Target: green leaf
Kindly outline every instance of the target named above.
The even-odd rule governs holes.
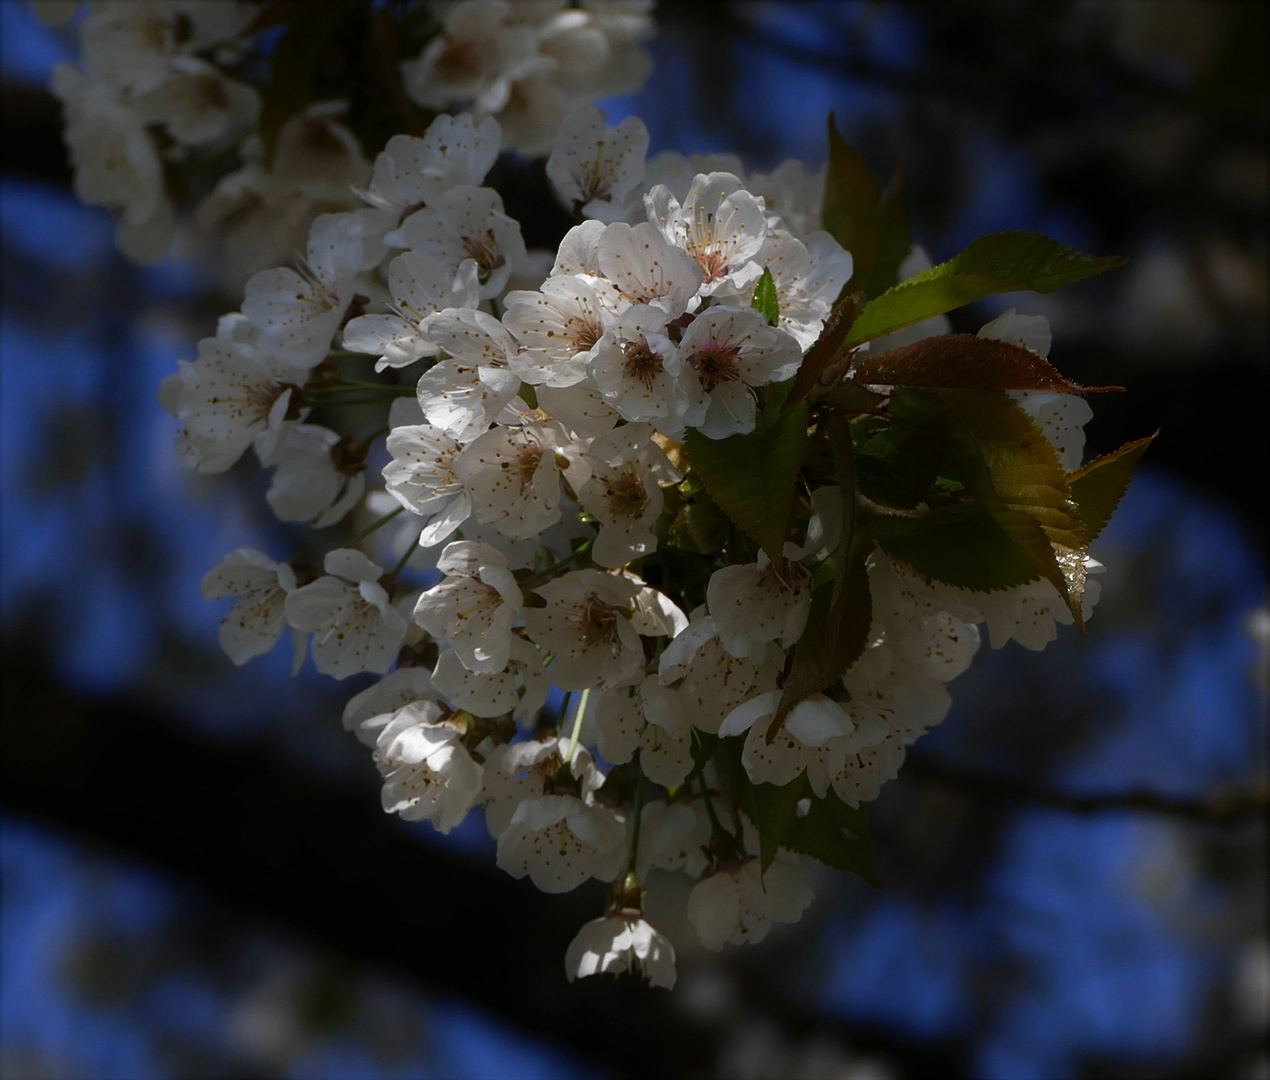
[[[331,44],[337,39],[344,21],[344,12],[339,4],[328,0],[311,0],[286,10],[288,25],[276,43],[271,58],[270,78],[262,97],[259,129],[263,146],[266,165],[272,165],[278,137],[284,122],[299,113],[317,97],[317,80],[324,67]]]
[[[991,591],[1009,588],[1039,578],[1041,574],[1032,558],[982,506],[975,505],[960,516],[941,518],[938,512],[922,517],[885,519],[875,532],[878,543],[887,553],[907,563],[926,576],[951,585],[977,591]]]
[[[847,806],[830,788],[822,798],[815,797],[805,772],[786,785],[752,784],[741,761],[744,738],[721,740],[720,765],[737,805],[753,825],[759,837],[761,872],[767,871],[782,847],[808,856],[837,869],[857,874],[875,888],[881,888],[872,863],[870,831],[866,811]],[[800,818],[798,808],[803,799],[808,801],[809,811]]]
[[[1095,459],[1068,476],[1070,490],[1086,528],[1090,543],[1097,537],[1108,522],[1126,491],[1135,467],[1151,443],[1159,435],[1158,431],[1149,437],[1128,443],[1112,453]]]
[[[683,443],[687,458],[713,498],[726,514],[776,561],[781,559],[806,437],[808,408],[802,403],[783,416],[779,414],[780,400],[769,399],[769,406],[758,415],[754,432],[718,440],[709,439],[693,428],[686,432]]]
[[[1015,344],[966,334],[950,334],[936,336],[860,359],[853,370],[853,377],[864,383],[900,386],[1048,391],[1062,393],[1080,393],[1096,390],[1123,389],[1112,387],[1086,388],[1067,381],[1040,355]]]
[[[833,112],[828,116],[828,134],[829,150],[822,213],[823,226],[853,257],[853,275],[844,288],[844,293],[862,289],[871,276],[877,244],[881,198],[879,184],[863,160],[842,138],[836,128]]]
[[[897,283],[900,265],[913,248],[903,190],[903,166],[901,162],[881,200],[874,261],[865,292],[869,298],[878,296]]]
[[[802,817],[796,816],[784,831],[781,844],[791,850],[815,859],[839,870],[855,873],[875,888],[883,888],[873,866],[870,831],[867,814],[863,807],[854,809],[840,799],[830,787],[823,798],[811,797],[809,813]]]
[[[861,491],[871,500],[884,506],[900,509],[913,509],[926,500],[931,488],[935,484],[943,458],[947,436],[945,423],[938,415],[919,410],[908,410],[905,395],[895,394],[891,404],[893,424],[868,438],[857,455],[858,482]]]
[[[1119,257],[1091,257],[1040,234],[1024,232],[1002,232],[978,238],[958,256],[899,284],[869,302],[853,326],[846,344],[853,346],[994,294],[1019,291],[1049,292],[1122,265],[1126,261]]]
[[[819,397],[819,403],[844,416],[871,412],[887,399],[887,395],[870,389],[854,379],[848,379]]]
[[[729,530],[728,516],[712,501],[707,498],[684,505],[675,516],[668,530],[666,542],[679,549],[705,555],[711,555],[717,552],[726,541]]]
[[[763,315],[768,325],[772,327],[778,326],[780,314],[778,296],[774,280],[769,269],[765,268],[756,286],[751,306]]]
[[[848,551],[834,583],[814,590],[806,627],[795,648],[794,659],[777,708],[766,733],[767,741],[772,741],[789,713],[802,701],[823,689],[846,671],[864,651],[872,618],[871,598],[866,567],[867,545],[855,544]]]
[[[948,420],[950,472],[987,508],[996,523],[1035,564],[1040,575],[1050,580],[1068,605],[1079,628],[1084,629],[1080,602],[1085,582],[1084,556],[1088,549],[1088,534],[1057,454],[1036,422],[1002,391],[945,389],[920,392],[934,399]]]

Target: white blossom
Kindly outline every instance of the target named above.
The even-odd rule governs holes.
[[[676,980],[674,949],[670,942],[636,912],[620,911],[584,924],[570,944],[565,956],[565,970],[569,981],[598,974],[616,975],[626,971],[635,971],[652,985],[672,989]]]
[[[814,896],[799,863],[791,856],[779,854],[776,859],[761,875],[758,859],[751,858],[721,869],[697,882],[688,897],[688,916],[704,946],[718,952],[726,942],[756,944],[765,938],[773,922],[796,922]]]
[[[549,686],[549,680],[538,650],[521,636],[512,636],[508,662],[503,669],[489,673],[473,671],[466,667],[454,651],[449,649],[440,652],[433,674],[433,684],[458,707],[480,717],[492,718],[511,713],[516,722],[527,722],[546,702]]]
[[[219,335],[199,342],[197,363],[180,362],[178,376],[169,386],[172,393],[172,411],[183,423],[187,436],[184,441],[186,464],[203,472],[220,472],[230,467],[253,442],[268,455],[275,447],[290,405],[295,380],[303,381],[303,374],[261,356],[251,344]]]
[[[686,398],[679,385],[680,361],[678,349],[666,335],[666,316],[662,309],[647,305],[635,305],[624,311],[616,323],[598,342],[588,367],[592,382],[607,403],[626,420],[634,422],[646,421],[655,425],[659,431],[672,437],[682,433],[682,417]]]
[[[554,147],[546,165],[546,173],[562,202],[577,216],[609,221],[623,220],[629,212],[632,193],[642,178],[650,136],[642,120],[629,116],[615,128],[607,125],[605,115],[592,104],[583,104],[572,109],[561,124]]]
[[[286,601],[286,618],[293,627],[313,634],[312,651],[317,671],[341,679],[360,671],[369,671],[382,674],[390,668],[406,636],[406,619],[391,605],[387,592],[379,581],[384,571],[360,552],[349,549],[338,549],[327,554],[324,561],[325,576],[290,593]]]
[[[566,387],[554,387],[543,385],[535,388],[539,407],[561,423],[575,440],[584,441],[595,438],[612,429],[619,421],[619,413],[611,407],[589,381]]]
[[[674,198],[682,204],[686,199],[694,180],[698,175],[716,172],[728,173],[744,181],[746,171],[740,158],[734,153],[696,153],[685,155],[675,151],[664,150],[651,157],[646,164],[645,183],[650,190],[658,185],[666,186]]]
[[[407,252],[393,259],[388,268],[388,286],[392,298],[388,312],[364,315],[350,320],[343,332],[343,344],[348,350],[378,355],[375,371],[406,366],[440,351],[440,347],[423,334],[422,325],[428,317],[448,308],[476,308],[480,298],[477,265],[472,259],[462,261],[456,272],[447,262],[414,252]]]
[[[634,682],[643,675],[644,655],[639,634],[629,619],[638,587],[627,578],[592,570],[571,571],[535,590],[548,602],[544,608],[526,608],[524,615],[526,633],[538,646],[556,655],[550,674],[555,685],[567,690],[617,686]]]
[[[262,455],[262,463],[275,469],[265,499],[280,520],[311,522],[316,528],[325,528],[343,519],[361,500],[365,492],[365,480],[363,463],[340,461],[347,444],[335,431],[314,424],[285,424],[274,449],[268,456]]]
[[[400,225],[404,218],[440,198],[444,193],[457,186],[479,186],[497,159],[502,134],[496,121],[487,119],[477,125],[470,114],[454,116],[442,113],[432,121],[423,137],[394,135],[376,159],[369,186],[358,193],[370,208],[360,212],[368,247],[374,249],[376,264],[383,255],[382,236]]]
[[[256,125],[261,107],[260,95],[253,87],[228,77],[218,67],[192,57],[178,57],[172,61],[164,74],[139,88],[132,100],[144,122],[161,124],[178,143],[190,146],[228,143],[243,136]]]
[[[301,368],[312,368],[324,359],[353,297],[353,283],[363,261],[359,222],[354,214],[327,214],[316,219],[310,229],[306,258],[296,270],[284,267],[261,271],[248,280],[242,311],[260,329],[260,348]]]
[[[820,227],[825,186],[825,166],[811,172],[801,160],[789,159],[784,161],[771,173],[756,172],[749,174],[746,180],[746,189],[764,200],[770,227],[786,229],[794,235],[807,240]]]
[[[142,117],[130,103],[85,76],[66,62],[54,69],[50,89],[64,104],[67,121],[64,134],[74,172],[73,185],[77,198],[88,205],[102,205],[121,214],[116,227],[116,243],[124,254],[138,263],[155,263],[166,251],[175,233],[175,217],[166,190],[162,161]]]
[[[678,381],[684,397],[684,422],[708,437],[717,439],[754,430],[756,421],[756,402],[752,387],[789,379],[801,364],[802,352],[795,337],[777,328],[769,327],[763,317],[751,308],[716,307],[701,313],[684,332],[679,344],[680,367]]]
[[[763,269],[754,261],[768,232],[763,202],[748,192],[735,174],[723,172],[696,175],[682,205],[665,185],[657,185],[644,197],[649,222],[658,227],[670,242],[682,248],[697,261],[702,273],[701,295],[708,296],[725,286],[740,290],[758,280]]]
[[[604,223],[594,220],[587,220],[569,230],[560,243],[550,275],[580,275],[597,276],[601,273],[598,256],[600,240],[608,232]]]
[[[398,814],[405,820],[430,820],[440,832],[447,833],[465,818],[482,790],[482,767],[474,761],[462,743],[460,732],[450,724],[434,722],[422,704],[409,704],[400,709],[381,730],[377,743],[376,763],[383,777],[382,804],[385,812]]]
[[[321,214],[356,211],[360,203],[352,189],[366,182],[370,167],[355,136],[340,120],[347,108],[346,102],[316,102],[281,125],[270,164],[265,163],[263,142],[255,134],[244,141],[241,152],[244,165],[221,178],[196,213],[200,228],[220,236],[233,269],[243,277],[289,258],[294,250],[305,245],[310,225]],[[363,266],[367,247],[375,247],[375,262],[382,253],[382,245],[373,240],[363,244]]]
[[[692,624],[673,639],[663,652],[659,664],[659,679],[665,685],[677,685],[684,713],[693,725],[711,734],[717,734],[721,723],[735,707],[755,696],[775,688],[784,660],[783,653],[773,645],[760,646],[745,658],[735,657],[725,649],[717,634],[715,621],[709,617],[694,617]]]
[[[657,542],[653,528],[663,508],[662,484],[676,483],[681,478],[662,450],[652,439],[652,427],[641,424],[627,424],[593,440],[585,453],[591,474],[577,496],[583,507],[601,524],[591,555],[600,566],[619,568],[656,550]]]
[[[483,522],[496,525],[500,532],[514,539],[522,539],[534,535],[560,519],[560,471],[556,454],[567,446],[568,440],[562,428],[554,422],[539,421],[517,428],[495,427],[476,439],[455,458],[454,471],[468,491],[475,515]]]
[[[534,36],[530,27],[511,25],[512,5],[504,0],[463,0],[449,7],[441,33],[432,39],[418,58],[401,63],[401,72],[407,93],[419,105],[438,109],[457,101],[474,100],[496,112],[498,102],[509,93],[507,70],[515,70],[518,64],[535,54]]]
[[[810,347],[819,336],[833,304],[852,275],[852,257],[829,233],[821,231],[810,234],[804,242],[782,230],[770,232],[755,260],[771,273],[776,291],[779,311],[779,327],[792,335],[804,350]],[[732,299],[729,290],[720,289],[716,296],[728,303],[750,304],[755,289],[751,286]]]
[[[498,837],[497,865],[516,879],[527,875],[540,890],[550,893],[568,892],[590,877],[611,881],[619,873],[624,855],[625,831],[622,822],[613,811],[569,794],[546,794],[527,798],[519,803],[507,827]]]
[[[702,271],[692,253],[677,246],[652,224],[646,222],[633,225],[615,221],[594,234],[575,231],[569,259],[584,262],[590,257],[588,243],[594,235],[594,261],[601,275],[615,286],[626,304],[646,304],[661,308],[671,320],[685,314],[702,286]],[[563,244],[557,266],[561,265],[565,250]]]
[[[757,563],[731,565],[714,571],[707,586],[707,604],[723,646],[736,657],[750,656],[756,646],[778,639],[786,650],[800,638],[806,623],[811,601],[810,575],[800,564],[784,558],[774,563],[761,551]]]
[[[993,649],[999,649],[1012,638],[1029,650],[1040,651],[1057,638],[1057,625],[1071,625],[1075,618],[1051,581],[1039,579],[1012,588],[986,594],[972,594],[981,606]],[[1088,577],[1081,598],[1082,615],[1089,618],[1101,592],[1100,582]],[[1095,559],[1087,556],[1083,559],[1084,570],[1090,575],[1100,573],[1105,567]]]
[[[200,590],[205,598],[241,597],[221,623],[219,638],[222,649],[237,666],[272,649],[286,628],[285,601],[288,594],[296,588],[296,576],[289,564],[276,562],[256,549],[239,548],[225,557],[203,579]]]
[[[505,556],[495,548],[478,542],[460,541],[446,545],[437,566],[446,578],[421,595],[414,609],[415,621],[438,640],[446,642],[469,670],[489,674],[500,672],[508,665],[512,643],[512,628],[523,606],[520,588],[508,568]]]
[[[639,751],[641,771],[654,782],[670,788],[681,784],[693,768],[691,726],[683,712],[677,691],[661,685],[656,675],[649,675],[640,685],[607,691],[596,700],[593,713],[598,739],[597,748],[603,757],[614,764],[627,762]]]
[[[448,190],[427,207],[407,216],[400,228],[384,237],[389,245],[418,251],[448,263],[455,269],[466,259],[475,260],[483,298],[496,297],[505,289],[513,269],[528,258],[519,224],[505,213],[501,196],[491,188],[462,185]]]
[[[537,291],[516,291],[506,294],[503,322],[525,348],[509,357],[509,366],[522,379],[529,384],[568,387],[586,380],[586,362],[594,355],[597,343],[615,319],[611,313],[620,300],[613,286],[601,280],[562,275],[548,278]]]
[[[427,669],[419,667],[401,667],[386,675],[348,701],[343,712],[342,721],[344,729],[353,733],[362,743],[374,747],[384,724],[404,706],[420,701],[437,702],[437,690]]]
[[[428,519],[417,541],[422,548],[434,546],[450,536],[471,514],[471,505],[466,490],[454,470],[454,462],[461,450],[459,443],[430,423],[396,426],[385,440],[392,459],[384,468],[383,473],[388,492],[410,511]]]
[[[460,442],[470,442],[487,429],[514,399],[520,386],[520,379],[507,367],[509,359],[518,349],[516,342],[498,320],[480,311],[460,308],[444,310],[424,320],[420,333],[445,351],[451,358],[434,365],[420,377],[417,388],[419,405],[428,421]]]
[[[681,871],[694,878],[698,878],[707,865],[704,850],[711,837],[711,823],[701,800],[688,797],[681,790],[673,802],[654,800],[644,804],[641,819],[641,831],[636,873],[643,881],[650,870]]]

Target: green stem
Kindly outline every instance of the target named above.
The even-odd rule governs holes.
[[[533,578],[530,584],[531,588],[544,583],[556,576],[558,572],[575,561],[590,550],[594,542],[594,537],[587,540],[567,556],[542,571]]]
[[[574,723],[567,754],[566,763],[571,767],[575,758],[583,720],[587,709],[591,688],[583,690],[575,716]]]
[[[635,874],[639,844],[645,781],[645,776],[640,766],[637,757],[636,764],[639,772],[632,810],[634,817],[631,842],[627,870],[627,874]]]
[[[402,506],[378,519],[344,543],[344,547],[352,547],[359,543],[391,521],[405,511],[406,507]]]
[[[389,576],[396,579],[418,547],[418,537],[409,544],[395,566],[390,572]]]
[[[703,772],[699,779],[700,780],[704,803],[713,835],[727,832],[721,825],[716,814],[709,792],[709,786]]]

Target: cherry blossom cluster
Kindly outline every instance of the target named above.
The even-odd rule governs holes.
[[[261,0],[32,0],[40,14],[54,23],[80,18],[75,30],[80,62],[58,64],[50,87],[65,108],[65,132],[78,198],[118,213],[117,245],[133,261],[152,264],[169,250],[178,231],[182,200],[189,199],[201,236],[216,238],[223,276],[235,286],[253,272],[281,263],[304,244],[310,224],[320,214],[353,211],[361,204],[353,189],[365,189],[372,169],[348,117],[356,104],[343,97],[308,102],[266,136],[261,119],[269,94],[282,95],[256,47],[283,20],[321,20],[329,5],[293,5]],[[549,152],[564,114],[581,102],[640,89],[652,64],[641,43],[653,34],[652,0],[515,0],[418,0],[415,6],[425,42],[421,55],[401,62],[388,74],[401,98],[418,106],[425,120],[439,109],[462,104],[477,118],[498,117],[504,146],[539,155]]]
[[[529,0],[461,0],[430,5],[442,28],[419,56],[401,65],[406,92],[418,105],[438,109],[462,107],[478,118],[495,117],[501,125],[505,146],[531,155],[550,151],[563,117],[574,105],[640,89],[651,70],[651,58],[639,45],[653,34],[652,0]]]
[[[138,262],[153,262],[167,251],[177,228],[164,170],[185,161],[194,153],[221,150],[239,141],[257,125],[261,102],[256,89],[227,75],[222,66],[234,61],[241,44],[236,39],[256,15],[256,5],[228,0],[170,0],[166,2],[94,3],[77,33],[83,69],[63,61],[54,71],[51,89],[64,105],[66,117],[65,137],[73,166],[76,195],[85,203],[104,206],[120,212],[116,235],[119,249]]]
[[[947,683],[969,667],[986,623],[992,644],[1043,648],[1073,615],[1046,579],[986,593],[940,584],[876,547],[866,559],[872,616],[863,653],[840,678],[793,707],[773,739],[767,736],[808,618],[814,580],[842,539],[846,506],[835,482],[807,488],[778,560],[731,541],[705,551],[678,547],[667,526],[668,503],[694,483],[686,433],[716,441],[755,430],[760,396],[794,377],[852,272],[852,256],[820,227],[822,179],[795,162],[748,176],[735,158],[647,157],[648,132],[637,118],[613,127],[586,103],[564,116],[545,169],[563,205],[579,217],[555,252],[528,251],[498,192],[482,184],[504,144],[497,120],[441,114],[422,137],[394,136],[376,160],[356,210],[318,215],[299,263],[254,274],[241,304],[162,387],[162,402],[180,422],[179,456],[200,472],[222,472],[250,450],[273,473],[266,499],[280,519],[328,527],[350,514],[377,516],[355,539],[314,564],[240,548],[207,575],[205,596],[237,599],[221,627],[221,644],[236,664],[267,651],[289,630],[297,658],[338,679],[369,673],[379,678],[348,701],[343,724],[374,752],[385,810],[448,832],[481,807],[499,867],[553,893],[596,879],[609,884],[605,912],[580,930],[565,959],[569,978],[634,969],[660,987],[675,982],[674,946],[644,918],[646,895],[677,873],[692,878],[685,914],[706,948],[762,941],[773,924],[797,921],[813,897],[802,855],[784,848],[761,863],[759,838],[714,750],[731,741],[750,784],[786,785],[805,776],[811,795],[859,807],[896,776],[908,747],[949,712]],[[1080,463],[1089,408],[1074,394],[1014,391],[1070,471]],[[1050,344],[1046,320],[1008,312],[980,332],[1045,356]],[[447,34],[511,26],[505,3],[464,3],[453,8]],[[368,437],[309,421],[380,401],[384,426]],[[767,319],[753,301],[762,281],[774,288],[779,318]],[[368,459],[381,453],[383,488],[367,491]],[[938,318],[874,348],[944,330]],[[1098,597],[1094,581],[1083,592],[1086,612]]]

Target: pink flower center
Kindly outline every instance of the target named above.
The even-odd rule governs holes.
[[[690,356],[688,362],[696,372],[703,388],[708,393],[721,384],[740,379],[739,364],[739,356],[740,350],[738,346],[728,346],[712,339]]]

